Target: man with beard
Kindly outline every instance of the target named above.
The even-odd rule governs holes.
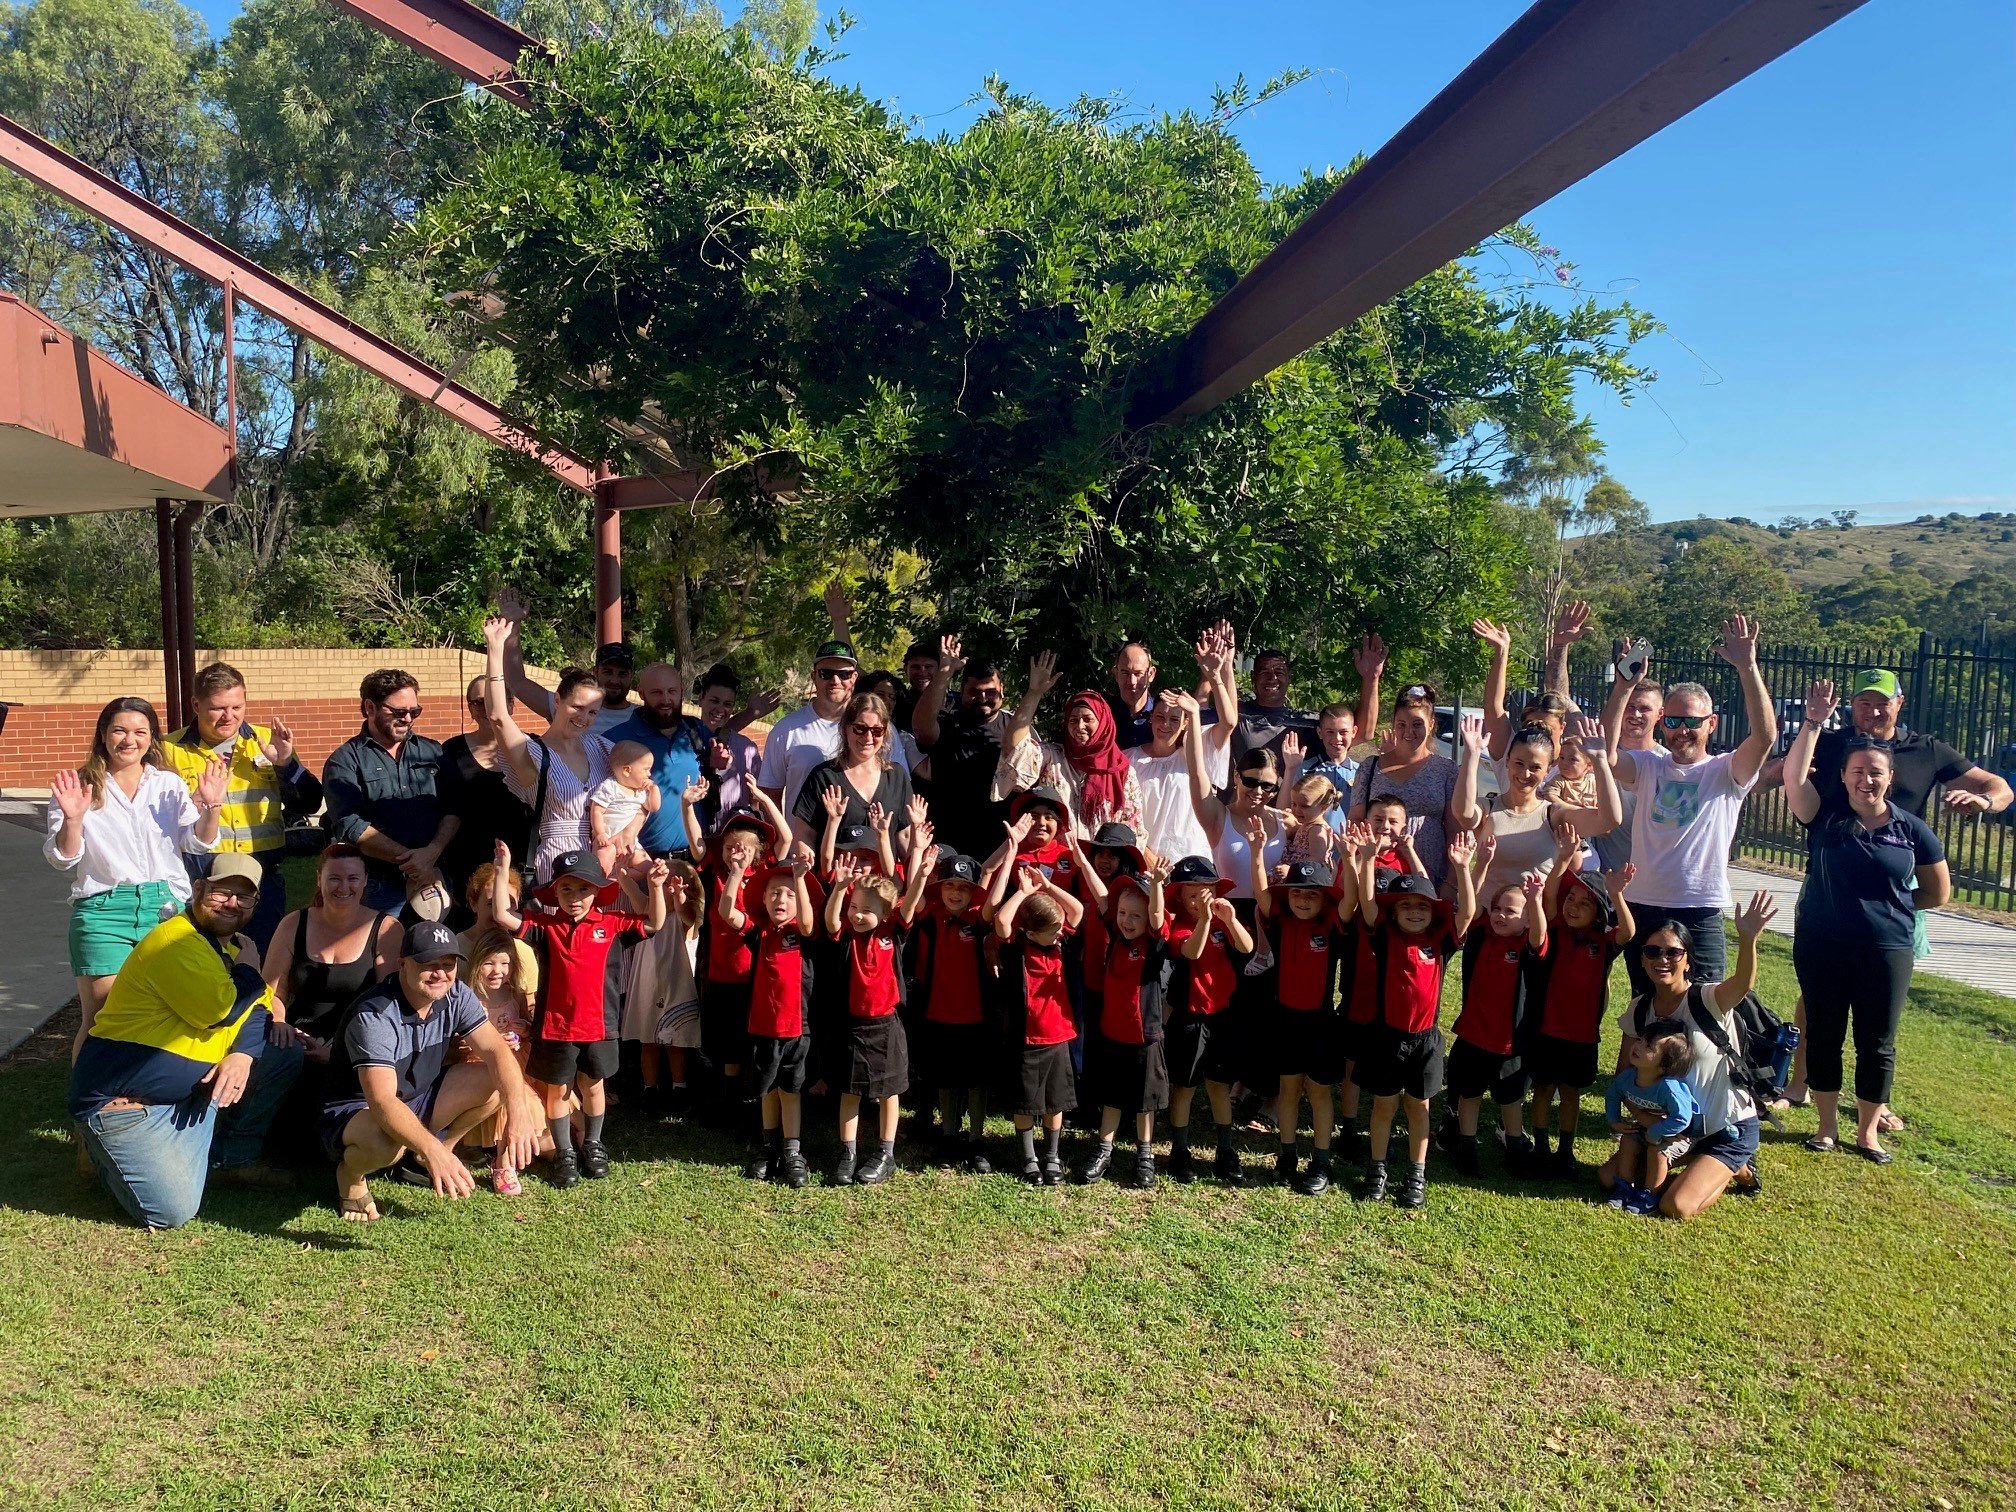
[[[269,1190],[291,1179],[260,1159],[264,1136],[303,1064],[299,1045],[266,1043],[271,995],[260,974],[259,952],[240,931],[260,897],[261,864],[247,853],[217,855],[208,878],[197,881],[188,907],[151,930],[127,957],[73,1064],[69,1093],[70,1114],[82,1127],[84,1145],[114,1198],[131,1217],[151,1230],[177,1228],[196,1216],[210,1178]]]
[[[986,856],[999,844],[1007,805],[991,802],[991,788],[1012,713],[1005,708],[1005,691],[996,665],[988,659],[966,664],[958,637],[942,637],[938,669],[917,704],[912,729],[921,750],[930,756],[932,817],[938,841],[960,855]],[[957,710],[944,715],[945,696],[955,676],[960,679]]]
[[[684,713],[684,681],[676,667],[662,661],[648,664],[638,677],[637,688],[642,700],[629,719],[606,732],[611,742],[632,741],[651,751],[654,761],[652,776],[662,798],[657,811],[646,820],[639,842],[652,858],[685,857],[693,837],[686,835],[681,800],[690,781],[705,774],[714,737],[705,723]]]

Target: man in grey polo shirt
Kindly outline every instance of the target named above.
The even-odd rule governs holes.
[[[347,1221],[369,1222],[379,1217],[366,1180],[371,1173],[391,1167],[410,1151],[438,1195],[456,1199],[474,1191],[474,1180],[454,1148],[471,1129],[502,1110],[505,1120],[498,1158],[515,1170],[536,1156],[544,1112],[524,1081],[515,1057],[457,971],[463,952],[455,934],[443,924],[423,920],[406,933],[399,972],[383,980],[353,1005],[341,1036],[340,1095],[326,1104],[321,1122],[324,1148],[337,1165],[338,1210]],[[481,1058],[477,1063],[447,1064],[455,1044],[463,1042]]]

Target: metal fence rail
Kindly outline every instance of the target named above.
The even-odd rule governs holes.
[[[1814,679],[1832,679],[1843,704],[1834,722],[1847,721],[1846,697],[1856,673],[1872,667],[1896,671],[1906,696],[1900,726],[1942,739],[1979,765],[2005,776],[2016,774],[2016,642],[1942,641],[1922,634],[1915,645],[1879,647],[1767,645],[1759,650],[1760,669],[1777,703],[1780,732],[1775,754],[1782,755],[1803,719],[1805,689]],[[1946,811],[1935,793],[1926,817],[1946,847],[1957,901],[1999,911],[2016,911],[2016,807],[2001,816]],[[1748,735],[1748,724],[1733,669],[1707,648],[1655,651],[1652,672],[1664,685],[1694,681],[1709,689],[1720,717],[1712,749],[1731,749]],[[1803,871],[1806,853],[1804,829],[1789,811],[1781,786],[1754,792],[1745,804],[1734,841],[1734,853]],[[1608,666],[1579,659],[1570,663],[1570,688],[1579,705],[1592,711],[1599,709],[1611,683]],[[1532,686],[1539,686],[1543,670],[1537,660],[1528,668]]]

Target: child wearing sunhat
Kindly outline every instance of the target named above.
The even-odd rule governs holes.
[[[1305,1195],[1318,1195],[1331,1185],[1331,1149],[1335,1123],[1335,1088],[1344,1076],[1344,1040],[1335,998],[1338,963],[1345,956],[1346,920],[1356,914],[1355,879],[1347,871],[1340,886],[1330,867],[1312,858],[1290,861],[1279,881],[1269,878],[1260,847],[1253,847],[1251,866],[1257,917],[1275,956],[1274,999],[1263,1039],[1272,1070],[1280,1077],[1275,1110],[1280,1146],[1274,1177]],[[1298,1173],[1299,1122],[1305,1094],[1311,1110],[1313,1151],[1307,1172]]]
[[[1167,879],[1172,901],[1169,937],[1175,967],[1165,1050],[1170,1081],[1171,1179],[1185,1185],[1197,1179],[1190,1148],[1189,1121],[1196,1090],[1203,1086],[1218,1135],[1214,1174],[1229,1185],[1239,1185],[1243,1177],[1233,1135],[1231,1087],[1237,1076],[1241,1048],[1230,1012],[1239,978],[1234,956],[1251,953],[1254,941],[1228,899],[1234,884],[1219,875],[1210,858],[1192,855],[1177,862]]]

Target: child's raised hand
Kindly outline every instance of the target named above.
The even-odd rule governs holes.
[[[800,843],[789,855],[787,863],[795,879],[803,879],[813,865],[815,858],[809,848]]]
[[[1231,923],[1236,921],[1236,911],[1228,898],[1214,898],[1209,905],[1209,912],[1212,918],[1221,923]]]
[[[929,804],[922,796],[913,793],[908,802],[905,810],[908,822],[913,827],[925,824],[929,814]]]
[[[706,779],[697,775],[685,785],[682,796],[685,803],[689,805],[697,805],[706,797],[712,784]]]
[[[1004,830],[1012,848],[1018,849],[1029,833],[1033,823],[1033,817],[1026,812],[1012,821],[1004,821]]]
[[[1166,884],[1173,868],[1167,860],[1158,856],[1151,860],[1146,874],[1150,884],[1160,887]]]
[[[1245,817],[1240,829],[1240,833],[1250,846],[1257,847],[1264,845],[1266,838],[1266,826],[1263,810],[1256,810]]]
[[[1280,750],[1280,756],[1284,773],[1293,774],[1298,770],[1304,759],[1305,749],[1299,733],[1291,730],[1284,738]]]
[[[1480,851],[1480,845],[1472,831],[1463,830],[1458,832],[1448,841],[1448,858],[1459,867],[1467,869]]]
[[[1635,877],[1637,868],[1633,862],[1627,861],[1615,871],[1607,871],[1601,874],[1608,885],[1614,898],[1622,897]]]
[[[1546,878],[1541,872],[1527,872],[1522,877],[1520,883],[1522,891],[1529,902],[1542,894],[1546,884]]]
[[[510,847],[501,839],[494,841],[492,861],[494,870],[500,873],[508,871],[511,865],[511,856]]]
[[[1046,879],[1036,867],[1029,865],[1022,865],[1017,868],[1017,882],[1022,891],[1034,893],[1043,890],[1046,885]]]
[[[1570,734],[1591,756],[1602,756],[1607,750],[1607,738],[1600,720],[1586,714],[1578,714],[1570,723]]]
[[[663,887],[671,874],[670,868],[664,859],[658,859],[649,862],[647,875],[652,884]]]
[[[922,819],[913,823],[910,830],[913,852],[920,855],[931,851],[935,845],[935,828],[928,819]]]
[[[837,819],[844,815],[848,800],[846,793],[837,783],[821,791],[820,799],[823,809],[828,819]]]
[[[891,816],[881,803],[877,802],[870,804],[867,817],[869,826],[877,835],[888,834],[891,822]]]
[[[1558,863],[1564,864],[1571,858],[1579,854],[1581,846],[1581,839],[1578,829],[1572,821],[1564,820],[1555,826],[1556,857]]]

